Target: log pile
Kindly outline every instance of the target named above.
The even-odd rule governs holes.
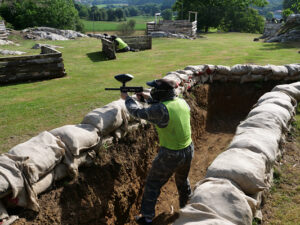
[[[0,39],[3,40],[7,40],[8,35],[5,25],[4,21],[0,21]]]
[[[62,77],[66,75],[63,62],[62,53],[52,48],[42,47],[41,54],[39,55],[25,56],[21,56],[4,58],[0,58],[0,84],[5,84],[15,82],[20,82],[32,80],[37,80],[55,78]]]
[[[159,21],[159,23],[152,22],[148,22],[147,25],[147,34],[150,35],[151,35],[151,33],[159,31],[163,31],[168,33],[177,34],[182,34],[187,36],[194,37],[196,36],[197,28],[197,21],[191,22],[190,22],[187,20],[174,20],[176,21],[170,20],[162,20],[164,21]]]

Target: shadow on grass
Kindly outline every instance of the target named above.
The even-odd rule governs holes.
[[[272,50],[287,49],[300,48],[300,43],[263,43],[263,47],[259,50]]]
[[[90,52],[92,53],[87,53],[88,58],[89,57],[91,61],[96,62],[107,61],[109,60],[104,53],[105,52]]]

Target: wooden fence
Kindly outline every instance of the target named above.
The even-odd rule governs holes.
[[[168,32],[174,34],[183,34],[191,37],[195,37],[196,36],[197,28],[197,21],[191,22],[187,20],[164,20],[162,21],[157,22],[159,23],[152,22],[148,22],[147,25],[147,34],[150,35],[151,35],[152,32],[159,31]]]
[[[34,80],[38,80],[55,78],[62,77],[66,75],[63,62],[62,53],[54,49],[47,47],[42,46],[40,55],[24,56],[10,57],[4,58],[0,58],[0,84],[5,84],[15,82],[20,82]]]
[[[130,47],[135,49],[142,50],[152,49],[152,37],[150,36],[122,36],[124,37],[120,37],[123,41],[127,43]],[[101,39],[102,43],[102,52],[106,55],[108,59],[116,59],[116,47],[114,43],[111,40],[107,39]]]

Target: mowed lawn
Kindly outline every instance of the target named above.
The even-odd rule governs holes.
[[[260,35],[235,33],[211,33],[195,40],[173,39],[162,38],[153,40],[153,49],[139,52],[118,53],[116,60],[106,61],[101,52],[101,41],[93,38],[85,38],[77,40],[63,41],[43,41],[45,43],[63,46],[62,50],[67,77],[42,81],[0,86],[0,152],[6,152],[12,147],[19,143],[26,141],[41,132],[69,124],[78,124],[88,112],[119,98],[119,93],[115,91],[103,91],[107,87],[118,87],[122,85],[114,79],[114,74],[127,73],[134,75],[135,79],[130,82],[129,86],[140,85],[145,86],[145,82],[153,79],[160,78],[169,72],[184,68],[189,65],[211,64],[232,66],[236,64],[253,63],[261,65],[271,64],[280,65],[291,63],[300,63],[299,44],[288,44],[253,42],[253,38]],[[25,50],[31,48],[35,41],[22,41],[20,47],[9,47],[18,50]],[[38,55],[39,50],[35,50]]]
[[[145,30],[146,28],[146,23],[152,21],[154,21],[154,17],[152,16],[137,16],[135,17],[126,17],[127,21],[119,21],[121,22],[113,21],[98,21],[80,20],[83,22],[86,32],[91,32],[95,31],[96,32],[117,31],[120,24],[121,23],[125,23],[131,19],[136,21],[135,30]]]

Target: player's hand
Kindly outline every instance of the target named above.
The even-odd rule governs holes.
[[[138,92],[140,93],[136,93],[136,95],[139,101],[141,101],[142,97],[146,100],[149,99],[150,96],[147,94],[143,92]]]
[[[127,100],[126,99],[128,95],[127,92],[121,92],[121,95],[120,95],[123,100]]]

